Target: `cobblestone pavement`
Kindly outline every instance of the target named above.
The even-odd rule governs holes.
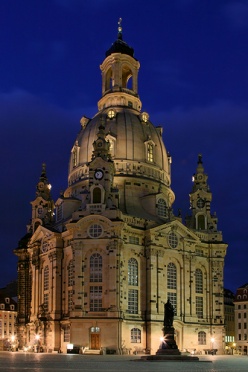
[[[63,372],[79,371],[86,372],[136,372],[140,370],[143,372],[163,372],[167,371],[180,372],[235,372],[248,371],[248,356],[199,356],[199,362],[142,361],[139,356],[95,355],[96,356],[86,355],[47,354],[41,354],[18,352],[0,352],[0,371],[8,372],[12,371],[19,372],[52,372],[56,371]]]

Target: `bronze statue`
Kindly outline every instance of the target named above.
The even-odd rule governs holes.
[[[173,306],[168,298],[167,303],[164,304],[164,327],[172,327],[173,325],[174,314],[174,310]]]

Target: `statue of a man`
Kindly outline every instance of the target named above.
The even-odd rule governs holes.
[[[164,327],[168,326],[172,327],[173,323],[174,315],[174,310],[173,306],[170,301],[169,299],[168,299],[164,306]]]

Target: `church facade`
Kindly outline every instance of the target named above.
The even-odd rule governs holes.
[[[102,78],[102,96],[98,103],[98,111],[93,118],[82,117],[81,128],[71,149],[67,189],[55,203],[52,199],[45,164],[37,185],[36,196],[32,203],[32,215],[27,234],[20,241],[15,253],[18,257],[18,337],[20,347],[42,348],[46,351],[61,351],[65,353],[72,347],[84,350],[101,350],[110,353],[155,353],[158,348],[162,334],[165,302],[169,299],[174,309],[175,338],[179,349],[200,352],[213,348],[223,353],[224,333],[223,268],[227,245],[223,242],[222,234],[217,228],[217,217],[210,212],[212,196],[209,187],[201,156],[199,155],[190,198],[191,215],[187,217],[185,223],[173,214],[172,208],[175,197],[171,187],[171,158],[164,145],[161,127],[155,127],[150,120],[148,113],[142,111],[142,105],[138,93],[138,75],[140,64],[134,57],[134,51],[122,38],[122,30],[119,24],[118,37],[109,49],[101,66]]]

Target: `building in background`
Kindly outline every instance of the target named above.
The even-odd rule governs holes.
[[[235,323],[234,302],[234,294],[231,290],[225,289],[224,290],[224,303],[225,325],[225,349],[227,354],[233,354],[236,349],[235,336]]]
[[[164,305],[169,298],[174,308],[174,325],[179,349],[204,353],[205,350],[216,349],[223,354],[225,330],[224,319],[223,269],[227,246],[223,241],[222,234],[217,227],[217,216],[211,213],[212,195],[203,166],[202,157],[199,155],[189,202],[191,211],[184,225],[181,216],[175,216],[172,209],[175,196],[171,187],[171,158],[164,145],[161,127],[155,127],[147,112],[142,111],[142,104],[138,94],[138,76],[140,64],[134,56],[134,51],[122,38],[122,28],[119,22],[118,37],[107,52],[104,60],[100,67],[102,75],[102,96],[98,102],[98,111],[93,118],[82,117],[81,129],[71,148],[68,179],[68,187],[54,204],[51,195],[51,189],[44,164],[36,191],[36,196],[32,203],[32,215],[27,234],[20,242],[15,252],[18,257],[18,335],[20,346],[41,347],[46,351],[61,350],[65,353],[68,348],[98,350],[109,353],[142,352],[154,353],[158,348],[163,327]]]
[[[235,308],[235,334],[236,350],[239,354],[243,354],[247,355],[248,341],[247,333],[248,305],[248,282],[237,289],[235,296],[234,302]]]
[[[13,350],[17,349],[17,339],[16,334],[17,336],[16,328],[17,308],[17,304],[15,300],[11,298],[7,292],[3,289],[0,289],[0,351]]]

